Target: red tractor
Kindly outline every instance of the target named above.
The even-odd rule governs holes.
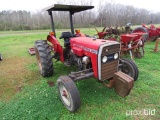
[[[149,28],[146,24],[142,23],[142,27],[139,27],[133,30],[132,33],[148,33],[148,35],[145,39],[145,41],[148,40],[150,40],[154,42],[154,40],[155,42],[157,38],[160,37],[160,28],[156,28],[153,24],[151,24]],[[148,24],[153,23],[152,22],[151,20]]]
[[[64,76],[60,76],[57,81],[58,88],[60,99],[61,97],[62,102],[67,109],[72,112],[76,111],[80,106],[81,102],[80,101],[80,95],[76,86],[74,82],[92,77],[93,77],[103,83],[110,88],[114,88],[116,93],[121,96],[124,97],[128,95],[133,86],[133,81],[137,80],[139,72],[137,67],[134,62],[126,59],[120,59],[120,44],[119,42],[93,38],[91,37],[87,37],[78,30],[76,30],[76,35],[74,32],[72,16],[75,13],[86,10],[94,8],[94,6],[86,6],[68,5],[56,4],[45,9],[49,14],[51,19],[52,31],[47,37],[47,40],[39,40],[35,41],[35,52],[40,72],[43,77],[47,77],[53,75],[54,69],[52,59],[54,58],[68,66],[77,65],[79,72],[72,72],[68,75]],[[70,20],[71,32],[62,32],[60,39],[64,39],[64,46],[62,47],[56,37],[53,19],[52,11],[68,11],[69,13]],[[109,80],[108,84],[103,81]]]

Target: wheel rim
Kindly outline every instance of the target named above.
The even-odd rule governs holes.
[[[129,66],[127,64],[123,63],[123,66],[119,68],[119,71],[121,71],[126,74],[132,77],[132,73]]]
[[[71,98],[69,93],[64,85],[60,84],[59,86],[60,96],[65,104],[68,106],[72,105],[71,104]]]
[[[40,71],[42,71],[42,66],[40,58],[39,53],[37,49],[38,48],[35,48],[36,56],[38,64]]]
[[[122,67],[122,71],[128,75],[131,76],[132,74],[128,66],[124,65],[126,66]]]

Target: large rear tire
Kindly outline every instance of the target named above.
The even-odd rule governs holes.
[[[70,77],[66,76],[61,76],[60,78],[59,76],[57,83],[58,83],[58,87],[59,95],[61,100],[64,105],[69,111],[74,112],[79,108],[81,104],[80,100],[80,96],[77,88],[75,84]]]
[[[48,77],[52,75],[53,75],[53,64],[52,59],[51,50],[49,46],[45,40],[38,40],[36,41],[35,42],[35,47],[34,45],[35,49],[35,53],[38,65],[40,72],[43,77]]]
[[[147,33],[148,34],[148,32],[146,28],[142,27],[139,27],[135,29],[130,33],[142,32],[143,33]],[[149,36],[147,35],[146,36],[144,39],[144,43],[145,42],[147,41]]]
[[[136,64],[132,61],[127,59],[122,58],[121,60],[120,58],[119,65],[120,63],[118,70],[128,75],[134,79],[135,82],[138,78],[139,74],[138,66],[137,68]]]

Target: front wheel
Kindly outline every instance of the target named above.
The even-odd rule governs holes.
[[[74,112],[79,108],[81,104],[80,99],[80,95],[76,86],[70,77],[66,76],[61,76],[60,78],[59,76],[57,83],[58,83],[58,87],[59,95],[61,100],[64,105],[69,111]]]
[[[130,60],[122,58],[121,60],[120,58],[118,71],[120,71],[128,75],[134,79],[135,82],[138,78],[139,72],[138,68],[134,62]]]

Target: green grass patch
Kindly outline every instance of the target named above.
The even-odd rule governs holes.
[[[72,71],[76,71],[76,66],[68,67],[64,65],[60,62],[55,62],[54,65],[55,71],[53,77],[44,78],[40,75],[37,64],[35,56],[30,56],[28,52],[28,48],[33,47],[35,40],[46,39],[49,29],[44,31],[27,31],[27,33],[31,33],[34,32],[34,34],[28,34],[24,31],[12,32],[12,35],[7,35],[7,32],[0,32],[0,52],[3,56],[3,59],[0,63],[0,120],[55,120],[62,120],[66,119],[75,120],[94,120],[92,119],[101,120],[124,120],[145,119],[156,120],[160,119],[160,77],[159,73],[160,69],[160,52],[153,53],[155,43],[150,42],[145,44],[145,56],[141,59],[135,59],[135,63],[136,63],[139,69],[139,78],[135,83],[130,95],[124,98],[117,96],[113,89],[108,89],[94,78],[86,79],[86,80],[77,82],[76,84],[80,93],[81,99],[82,104],[79,110],[75,113],[70,113],[63,105],[59,98],[57,90],[57,86],[56,81],[58,77],[64,75],[68,75]],[[126,111],[142,110],[143,109],[147,109],[156,110],[155,115],[134,115],[126,116]],[[84,27],[81,31],[92,36],[96,33],[95,29],[85,29]],[[50,81],[53,82],[55,86],[51,87],[46,83]],[[59,37],[62,31],[66,30],[57,30],[57,36]],[[64,40],[60,40],[62,44]],[[99,31],[103,28],[98,28]]]

